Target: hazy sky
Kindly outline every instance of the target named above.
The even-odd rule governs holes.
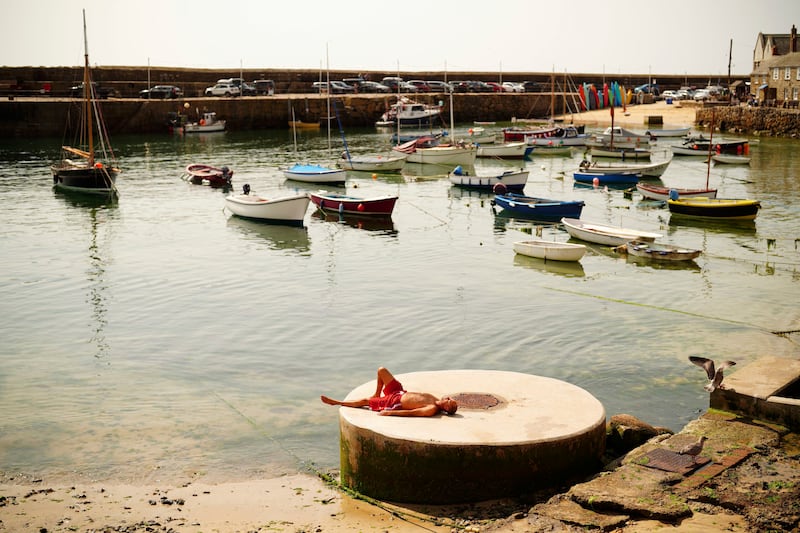
[[[531,0],[458,0],[434,3],[373,0],[252,0],[31,0],[24,2],[6,1],[0,21],[0,64],[8,66],[70,66],[83,64],[82,7],[86,9],[91,64],[106,66],[160,66],[210,68],[321,68],[362,70],[528,72],[650,73],[727,75],[730,43],[733,39],[732,74],[747,74],[751,71],[753,50],[758,33],[789,33],[792,25],[800,25],[800,0],[761,0],[641,1],[613,2],[570,0],[562,2]]]

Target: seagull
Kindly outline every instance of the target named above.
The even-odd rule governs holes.
[[[693,462],[696,462],[698,456],[702,450],[707,437],[702,435],[699,440],[693,443],[688,444],[678,451],[678,454],[683,455],[687,455],[692,457]]]
[[[711,392],[718,388],[724,388],[722,385],[724,369],[728,368],[737,364],[733,361],[723,361],[715,370],[715,364],[713,360],[698,356],[690,356],[689,360],[696,365],[704,369],[706,372],[709,382],[704,388],[706,391]]]

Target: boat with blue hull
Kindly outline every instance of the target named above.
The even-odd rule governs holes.
[[[573,175],[575,181],[581,183],[603,185],[612,185],[627,184],[634,185],[638,183],[641,174],[634,172],[618,172],[614,173],[596,172],[575,172]]]
[[[496,195],[491,204],[499,207],[503,210],[503,214],[513,217],[536,220],[557,222],[564,218],[578,219],[585,204],[582,200],[568,201],[526,196],[518,194],[511,193],[502,195]]]

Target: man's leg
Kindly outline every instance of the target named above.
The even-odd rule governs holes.
[[[365,398],[351,401],[341,401],[330,398],[326,396],[320,396],[322,402],[331,405],[336,405],[348,407],[365,407],[369,406],[369,398]],[[375,394],[371,397],[380,397],[384,386],[396,378],[384,367],[379,367],[377,373],[377,386]]]
[[[395,378],[387,369],[383,367],[379,367],[377,371],[377,386],[376,391],[373,397],[380,397],[385,386]]]
[[[320,397],[322,402],[329,405],[335,405],[349,407],[364,407],[369,406],[369,399],[365,399],[367,398],[351,401],[341,401],[332,399],[324,395]]]

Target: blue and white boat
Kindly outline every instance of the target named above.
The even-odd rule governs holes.
[[[313,183],[343,184],[346,179],[346,171],[342,169],[334,169],[314,164],[295,164],[287,169],[283,170],[284,176],[288,179],[304,182]]]
[[[579,219],[585,202],[579,200],[573,201],[563,201],[551,199],[526,196],[512,193],[502,195],[496,195],[491,204],[503,208],[504,214],[513,217],[545,221],[559,221],[563,218]]]

